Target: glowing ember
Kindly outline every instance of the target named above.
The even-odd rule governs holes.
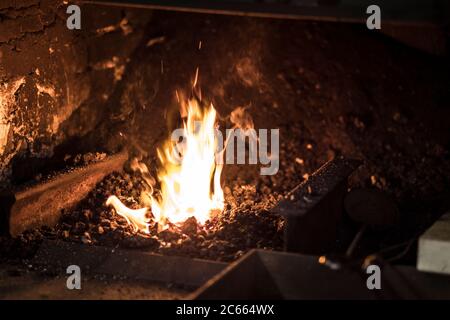
[[[215,133],[216,127],[216,111],[212,104],[207,108],[202,108],[196,99],[191,99],[182,103],[181,114],[187,116],[183,123],[183,128],[174,131],[171,138],[157,152],[161,165],[158,171],[158,179],[160,183],[161,189],[159,194],[154,194],[152,183],[145,179],[149,185],[148,191],[143,195],[141,200],[150,208],[155,222],[162,226],[168,221],[172,223],[181,223],[193,216],[201,225],[211,217],[215,210],[222,210],[224,206],[224,195],[220,184],[220,180],[223,164],[215,159],[222,153],[216,154],[218,143]],[[134,210],[128,208],[115,196],[110,196],[105,204],[113,206],[118,214],[124,217],[137,230],[148,233],[149,221],[146,208]],[[144,164],[140,163],[134,165],[144,176],[148,176],[148,171]],[[174,140],[174,134],[178,137],[182,137],[181,141]]]

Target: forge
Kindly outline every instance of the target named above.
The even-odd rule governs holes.
[[[68,28],[68,2],[32,0],[24,2],[3,1],[0,9],[0,298],[175,299],[268,298],[272,299],[335,298],[450,298],[449,276],[424,274],[443,269],[434,262],[445,263],[449,252],[434,260],[433,232],[428,232],[418,255],[419,237],[435,223],[446,229],[444,215],[450,208],[449,115],[450,62],[447,5],[444,1],[412,8],[401,3],[397,6],[380,1],[384,11],[381,31],[366,28],[366,4],[349,1],[253,1],[170,2],[150,1],[73,1],[81,13],[81,28]],[[381,266],[390,289],[379,296],[367,290],[361,276],[369,261]],[[85,292],[68,291],[56,280],[71,264],[83,269]],[[105,294],[96,289],[107,280],[112,285]],[[448,248],[447,237],[438,234],[443,248]],[[416,270],[417,256],[427,260],[417,263],[427,270]],[[327,290],[309,290],[315,282]],[[20,289],[11,285],[20,278]],[[436,280],[449,285],[436,287]]]

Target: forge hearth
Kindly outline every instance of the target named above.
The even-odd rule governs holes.
[[[139,206],[137,200],[144,187],[142,179],[138,174],[122,173],[113,173],[100,182],[94,189],[76,208],[64,213],[59,223],[53,228],[45,228],[28,232],[20,236],[29,241],[39,240],[43,238],[52,238],[83,243],[87,245],[97,245],[111,247],[132,248],[172,255],[178,255],[209,259],[230,261],[239,257],[251,248],[255,247],[275,249],[282,249],[283,222],[281,217],[268,211],[278,199],[271,195],[262,195],[257,193],[253,186],[236,187],[233,191],[227,189],[225,194],[227,201],[226,208],[220,216],[209,221],[201,227],[196,221],[190,219],[180,225],[171,225],[166,231],[158,232],[156,227],[150,229],[150,235],[136,232],[133,228],[125,219],[117,214],[114,209],[105,204],[107,198],[112,194],[116,194],[121,198],[130,200],[125,203],[132,208]]]
[[[146,183],[140,173],[129,169],[121,172],[127,158],[127,152],[122,153],[89,164],[84,168],[53,177],[49,182],[45,181],[13,195],[12,204],[5,208],[9,221],[9,233],[14,237],[18,237],[31,244],[46,239],[55,239],[91,245],[145,250],[164,254],[216,260],[233,261],[254,247],[280,251],[284,245],[287,250],[314,253],[324,253],[335,247],[337,228],[343,212],[343,199],[346,192],[347,178],[358,166],[358,161],[338,158],[327,163],[303,183],[292,190],[285,196],[265,185],[264,193],[257,192],[256,188],[249,184],[225,189],[225,209],[201,225],[193,216],[177,224],[170,223],[161,231],[157,222],[149,225],[148,232],[137,229],[124,217],[118,214],[115,208],[109,207],[107,199],[113,194],[121,199],[132,209],[140,206],[139,199],[146,190]],[[107,176],[95,186],[93,184],[110,171],[116,171]],[[298,201],[303,201],[307,197],[311,198],[298,209]],[[85,198],[75,205],[76,201],[85,196],[89,188],[93,189]],[[333,203],[334,210],[329,210],[327,203]],[[5,197],[2,200],[5,205],[10,199]]]
[[[25,6],[14,0],[0,4],[0,289],[3,269],[47,277],[63,273],[67,264],[81,265],[95,284],[103,275],[131,289],[127,279],[142,279],[156,284],[153,290],[169,298],[215,296],[224,288],[232,295],[227,279],[239,282],[244,272],[258,271],[245,283],[247,292],[258,292],[257,277],[266,277],[272,289],[260,294],[279,297],[304,296],[284,292],[276,286],[281,283],[291,290],[292,269],[286,271],[289,276],[279,277],[286,261],[326,269],[329,265],[361,269],[366,257],[376,257],[391,271],[418,276],[413,269],[417,239],[441,214],[449,210],[450,171],[448,130],[450,73],[447,29],[417,22],[385,23],[381,31],[368,30],[363,24],[332,23],[339,17],[328,17],[328,9],[306,21],[295,11],[252,11],[218,8],[153,8],[80,2],[83,20],[82,30],[69,30],[66,25],[66,3],[56,0],[29,0]],[[243,162],[217,163],[217,140],[213,132],[226,133],[228,128],[245,130]],[[169,143],[172,132],[181,127],[194,142],[178,149]],[[169,162],[174,149],[179,157],[195,154],[183,170]],[[260,129],[278,132],[277,140],[268,134],[267,153],[262,155]],[[261,171],[276,163],[275,174],[261,175]],[[409,268],[391,268],[390,263],[408,264]],[[244,11],[254,17],[232,15]],[[209,285],[192,294],[210,278]],[[310,279],[307,273],[294,279]],[[337,290],[346,278],[339,278]],[[353,21],[353,11],[345,18]]]

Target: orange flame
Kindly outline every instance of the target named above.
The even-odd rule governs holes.
[[[135,231],[141,231],[145,233],[149,233],[148,227],[147,208],[135,209],[131,209],[127,207],[115,196],[111,196],[106,200],[106,205],[111,205],[115,208],[116,212],[127,220],[128,224],[132,225]]]
[[[166,219],[173,223],[183,222],[193,215],[202,224],[209,219],[213,210],[222,210],[224,206],[224,197],[220,182],[222,164],[216,164],[215,155],[217,144],[215,133],[215,126],[216,112],[212,104],[207,110],[202,111],[196,100],[189,100],[187,106],[188,116],[183,126],[183,144],[174,146],[172,142],[167,142],[162,150],[158,150],[158,154],[161,161],[162,167],[158,174],[158,178],[161,184],[161,195],[157,197],[151,195],[151,210],[157,222]],[[175,158],[178,152],[182,154],[178,162]],[[213,188],[210,187],[213,181]]]
[[[182,104],[181,110],[187,111],[187,118],[184,122],[180,134],[182,138],[182,142],[176,142],[171,139],[167,140],[161,149],[156,149],[161,165],[157,175],[160,182],[161,189],[159,194],[154,194],[151,184],[143,197],[146,206],[151,208],[154,221],[158,222],[159,226],[164,226],[168,221],[172,223],[180,223],[194,216],[198,222],[202,224],[206,222],[215,211],[221,211],[224,207],[224,196],[220,183],[220,179],[223,166],[222,162],[216,163],[218,143],[215,133],[216,127],[216,111],[212,104],[203,110],[196,99],[191,99]],[[147,208],[134,210],[127,208],[116,196],[110,196],[105,204],[113,206],[118,214],[122,216],[137,230],[148,233],[149,220],[147,216]],[[138,166],[140,173],[148,173],[147,169],[143,163]],[[198,73],[196,73],[195,84],[197,81]]]

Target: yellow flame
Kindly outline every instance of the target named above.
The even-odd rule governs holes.
[[[222,210],[224,206],[224,197],[220,182],[222,164],[215,164],[217,144],[215,133],[216,111],[212,105],[207,109],[203,111],[196,100],[189,100],[187,106],[188,115],[183,127],[183,143],[180,151],[171,141],[166,143],[162,150],[157,150],[162,164],[158,177],[161,184],[161,195],[157,197],[151,195],[151,210],[157,222],[166,219],[173,223],[180,223],[193,216],[202,224],[211,217],[213,210]],[[176,155],[177,151],[181,153],[181,158],[177,162]],[[210,187],[213,182],[213,188]]]
[[[135,209],[131,209],[127,207],[115,196],[110,196],[107,200],[106,205],[112,205],[115,209],[118,214],[125,218],[130,225],[132,225],[135,231],[141,231],[145,233],[149,233],[148,226],[149,219],[147,217],[147,208]]]
[[[191,217],[195,217],[198,222],[203,224],[211,217],[214,211],[224,209],[224,197],[220,182],[223,163],[216,163],[217,140],[215,135],[216,111],[212,104],[208,108],[202,109],[197,100],[191,99],[182,105],[182,110],[187,110],[187,118],[184,122],[182,130],[183,142],[175,143],[169,139],[157,153],[161,163],[161,167],[158,171],[158,180],[160,181],[161,189],[159,194],[154,194],[151,185],[146,195],[155,221],[162,226],[168,221],[172,223],[180,223]],[[118,214],[124,217],[135,229],[148,233],[147,208],[132,210],[123,205],[117,197],[112,196],[107,199],[107,205],[112,205]],[[141,165],[140,172],[146,171]]]

